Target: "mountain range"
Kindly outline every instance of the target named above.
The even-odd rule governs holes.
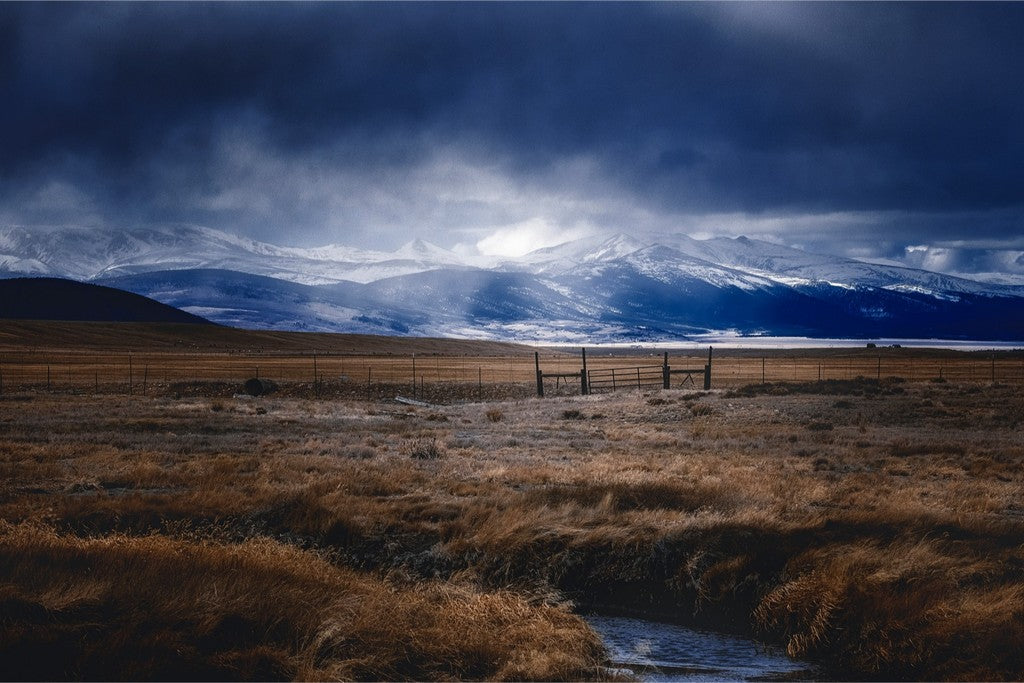
[[[1024,340],[1024,287],[980,282],[922,270],[868,263],[836,256],[817,254],[744,237],[697,240],[683,234],[665,234],[642,240],[625,234],[576,240],[511,259],[468,257],[418,239],[393,252],[370,251],[339,245],[316,248],[281,247],[195,226],[136,230],[52,230],[0,229],[0,277],[40,276],[63,277],[134,292],[221,324],[250,328],[423,335],[555,342],[677,340],[708,332],[773,335]]]

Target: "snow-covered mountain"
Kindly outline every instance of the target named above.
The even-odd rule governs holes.
[[[338,245],[309,249],[276,246],[205,229],[192,227],[142,230],[32,232],[18,229],[0,229],[0,274],[55,275],[96,282],[138,293],[220,323],[259,328],[442,335],[515,339],[571,340],[676,339],[694,333],[727,330],[756,334],[1024,339],[1024,287],[983,283],[931,272],[812,253],[747,238],[698,240],[682,234],[660,235],[649,241],[623,235],[578,240],[493,263],[470,259],[418,239],[392,252],[374,252]]]
[[[365,282],[446,267],[461,267],[469,264],[457,254],[420,240],[415,240],[392,252],[377,252],[339,245],[307,249],[277,246],[202,227],[186,226],[135,230],[90,230],[74,229],[31,231],[21,228],[0,228],[0,276],[31,275],[48,275],[90,280],[162,270],[197,269],[228,269],[306,284],[326,284],[346,281]]]

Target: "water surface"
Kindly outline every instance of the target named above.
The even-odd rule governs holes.
[[[584,617],[605,643],[614,668],[623,669],[644,681],[708,681],[805,680],[821,675],[811,664],[791,659],[781,650],[744,637],[708,631],[700,631],[677,625],[626,617],[590,615]]]

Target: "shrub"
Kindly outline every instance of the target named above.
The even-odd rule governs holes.
[[[345,448],[341,454],[345,457],[355,459],[371,459],[376,456],[376,452],[374,448],[363,445],[354,445]]]
[[[439,445],[436,439],[422,439],[413,443],[408,449],[408,454],[410,458],[425,460],[435,460],[443,457],[443,447]]]
[[[485,415],[488,420],[493,423],[500,422],[503,418],[503,414],[501,410],[495,409],[490,409],[486,411]]]
[[[691,412],[693,416],[704,416],[711,415],[714,411],[711,405],[701,402],[691,405]]]

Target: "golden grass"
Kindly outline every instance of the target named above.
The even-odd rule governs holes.
[[[400,587],[329,564],[317,555],[262,538],[234,544],[116,535],[84,540],[33,526],[0,524],[0,611],[5,625],[0,636],[0,653],[7,678],[46,679],[311,680],[561,679],[596,676],[602,653],[600,643],[578,618],[560,607],[532,604],[509,592],[481,593],[463,585],[432,583]]]
[[[499,342],[311,333],[255,331],[221,327],[169,324],[5,321],[0,334],[0,378],[7,393],[21,389],[72,392],[232,396],[248,378],[259,377],[278,381],[284,394],[309,397],[378,400],[413,394],[430,402],[449,403],[456,400],[528,397],[535,393],[534,347]],[[830,382],[851,387],[864,386],[858,378],[975,382],[1024,383],[1024,354],[1018,351],[970,352],[930,349],[881,349],[719,350],[713,358],[713,387],[738,387],[762,380],[784,393],[786,382]],[[608,350],[590,349],[587,368],[594,370],[662,364],[663,353],[645,350]],[[539,349],[544,372],[578,372],[581,366],[578,349]],[[707,359],[705,347],[670,351],[669,362],[673,368],[702,369]],[[578,395],[578,380],[549,379],[544,382],[547,395]],[[681,389],[700,388],[701,377],[686,385],[686,375],[673,375],[672,386]]]
[[[787,645],[793,654],[819,658],[845,675],[891,678],[1023,678],[1021,588],[1024,584],[1024,467],[1018,429],[1024,424],[1024,397],[1011,385],[846,380],[701,392],[679,391],[463,403],[425,408],[387,403],[304,399],[278,395],[258,399],[27,394],[0,399],[0,516],[23,535],[30,524],[60,531],[59,542],[88,557],[92,543],[163,543],[184,555],[206,546],[231,555],[270,545],[324,571],[347,572],[389,590],[463,595],[455,613],[472,603],[507,629],[552,633],[529,615],[544,607],[532,595],[560,595],[586,606],[623,607],[682,621],[752,632]],[[473,622],[479,633],[447,626],[483,660],[494,660],[480,677],[569,677],[594,675],[576,640],[551,639],[549,649],[488,650],[489,627]],[[289,649],[261,631],[261,645],[282,649],[280,676],[464,678],[478,675],[443,665],[455,656],[426,646],[418,669],[346,669],[336,662],[305,664],[310,645]],[[387,638],[362,641],[351,656],[389,662]],[[71,553],[54,560],[70,593],[79,589]],[[5,584],[28,601],[43,599],[26,577]],[[522,601],[497,611],[487,607],[492,596]],[[416,624],[395,617],[394,639]],[[205,634],[199,622],[186,622],[182,634]],[[423,613],[439,610],[439,598],[423,599]],[[321,622],[301,632],[315,641]],[[160,593],[159,579],[138,590]]]

